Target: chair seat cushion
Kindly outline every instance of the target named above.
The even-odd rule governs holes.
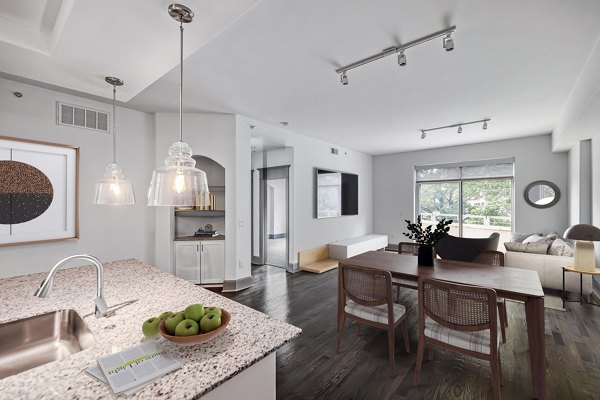
[[[385,304],[378,306],[372,307],[361,305],[350,300],[347,301],[345,308],[345,313],[367,320],[382,324],[388,324],[388,306]],[[393,306],[394,318],[394,322],[396,322],[404,316],[406,310],[403,305],[394,303]]]
[[[434,321],[434,320],[426,316],[425,321],[424,335],[425,336],[450,345],[463,349],[485,354],[490,354],[490,330],[477,331],[473,332],[459,331],[446,327]],[[498,334],[498,340],[500,339]]]

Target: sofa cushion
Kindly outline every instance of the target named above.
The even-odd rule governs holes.
[[[533,235],[537,235],[542,236],[542,234],[540,233],[534,233],[524,234],[516,232],[511,232],[510,235],[510,241],[513,242],[522,242],[527,238]]]
[[[539,244],[543,243],[547,245],[547,248],[556,238],[556,237],[552,235],[553,236],[541,236],[536,234],[527,238],[522,241],[522,244],[528,244],[532,243]]]
[[[507,251],[521,252],[526,253],[542,254],[546,254],[548,250],[549,244],[547,243],[527,243],[509,242],[505,242],[504,245]]]
[[[571,246],[563,240],[559,238],[555,239],[548,249],[548,254],[558,256],[566,256],[570,257],[573,256],[573,250]]]

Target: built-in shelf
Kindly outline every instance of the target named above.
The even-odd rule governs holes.
[[[225,217],[225,210],[175,210],[175,215],[179,217]]]

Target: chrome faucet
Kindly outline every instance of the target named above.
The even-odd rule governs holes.
[[[93,301],[95,304],[95,316],[98,318],[106,316],[108,308],[107,304],[104,298],[103,289],[103,265],[96,257],[89,255],[82,254],[80,255],[73,255],[65,258],[58,262],[50,271],[48,275],[34,294],[35,296],[44,298],[49,296],[52,286],[54,277],[56,273],[63,265],[72,260],[76,259],[80,259],[92,262],[95,265],[97,273],[97,297]]]

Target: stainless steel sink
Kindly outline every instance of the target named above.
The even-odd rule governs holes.
[[[70,308],[15,321],[0,325],[0,379],[13,375],[50,362],[62,359],[87,348],[93,345],[95,340],[93,335],[79,314]]]

